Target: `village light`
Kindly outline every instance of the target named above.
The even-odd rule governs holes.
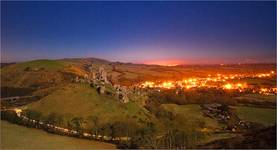
[[[226,89],[232,89],[232,85],[228,83],[229,84],[225,84],[224,87]]]
[[[245,74],[229,74],[228,77],[225,75],[220,74],[221,77],[216,76],[212,77],[208,76],[203,78],[189,78],[187,79],[183,78],[182,80],[178,81],[163,81],[165,82],[159,81],[160,82],[147,81],[143,83],[139,84],[139,87],[144,88],[156,88],[173,89],[178,87],[186,89],[189,89],[193,87],[199,88],[202,87],[211,88],[216,87],[222,89],[228,89],[226,90],[232,89],[236,89],[240,92],[243,92],[243,89],[248,88],[247,83],[227,83],[225,79],[230,79],[252,77],[266,77],[270,75],[271,74],[265,73],[259,73],[257,74],[253,74],[249,75]],[[267,88],[269,89],[261,89],[257,90],[259,91],[251,90],[253,93],[257,92],[261,94],[265,94],[276,93],[277,89],[271,88]]]
[[[242,85],[243,84],[239,83],[238,82],[237,87],[242,87]]]
[[[188,85],[187,84],[186,89],[190,89],[191,87],[192,86]]]
[[[169,89],[174,87],[173,83],[171,82],[163,82],[162,85],[163,88],[165,88]]]

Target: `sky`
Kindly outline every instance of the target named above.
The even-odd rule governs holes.
[[[24,61],[38,59],[52,59],[86,57],[92,57],[101,58],[112,61],[153,64],[196,64],[239,63],[262,63],[275,62],[276,54],[276,2],[272,1],[263,2],[259,1],[247,2],[243,1],[223,2],[210,1],[202,2],[177,1],[173,2],[158,1],[154,2],[94,2],[90,1],[76,2],[50,2],[5,2],[1,1],[1,62],[5,62]]]

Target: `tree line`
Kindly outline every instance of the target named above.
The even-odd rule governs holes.
[[[166,131],[162,133],[156,126],[153,122],[145,122],[143,126],[139,125],[133,120],[130,117],[123,121],[117,121],[105,123],[101,123],[99,116],[90,116],[86,118],[80,117],[73,117],[67,121],[63,115],[55,113],[51,113],[47,116],[43,116],[40,112],[32,110],[25,110],[22,114],[29,118],[39,121],[36,123],[28,122],[17,116],[17,114],[13,111],[5,111],[1,112],[1,119],[7,120],[11,122],[29,127],[40,128],[48,132],[57,134],[66,135],[82,138],[84,138],[83,133],[89,133],[96,136],[90,137],[88,138],[92,140],[106,141],[108,140],[103,138],[103,135],[109,137],[108,142],[116,144],[118,148],[129,148],[127,149],[136,148],[144,148],[148,149],[159,148],[163,148],[167,149],[176,148],[180,149],[185,148],[189,148],[193,147],[202,135],[201,133],[194,131],[184,131],[177,129],[172,126],[167,126]],[[62,127],[73,130],[76,130],[78,133],[74,135],[70,135],[62,132],[54,128],[39,124],[40,120],[44,122],[44,124],[49,124]],[[170,115],[167,113],[162,113],[160,117],[163,117],[170,120]]]

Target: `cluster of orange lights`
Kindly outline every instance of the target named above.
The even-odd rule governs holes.
[[[260,88],[258,92],[257,90],[257,93],[267,95],[269,95],[273,93],[277,93],[277,88]]]
[[[228,89],[226,90],[231,89],[240,89],[238,90],[246,89],[247,88],[247,84],[245,83],[238,83],[234,84],[228,83],[223,85],[223,89]]]
[[[208,75],[208,77],[204,78],[193,78],[185,79],[178,81],[161,81],[157,82],[147,81],[138,85],[139,87],[144,88],[155,88],[172,89],[177,88],[177,87],[185,89],[196,88],[218,88],[226,90],[237,90],[241,92],[246,91],[244,90],[249,89],[253,87],[249,87],[247,83],[235,83],[231,80],[236,79],[240,79],[249,77],[256,78],[270,77],[276,74],[273,70],[269,73],[264,74],[264,73],[252,75],[245,75],[241,74],[227,75],[217,74],[214,76]],[[261,88],[257,91],[252,90],[254,91],[252,92],[257,92],[261,94],[272,93],[277,93],[277,89],[275,88]]]
[[[176,88],[176,86],[174,82],[168,81],[163,82],[156,84],[158,83],[152,82],[147,81],[143,83],[140,85],[140,87],[145,88],[147,87],[152,88],[162,88],[169,89]]]

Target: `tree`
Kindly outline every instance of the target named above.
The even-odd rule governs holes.
[[[103,126],[104,132],[103,136],[104,135],[105,135],[112,138],[113,140],[115,137],[115,129],[112,123],[107,123]]]
[[[42,115],[40,112],[33,110],[29,110],[28,108],[25,112],[26,117],[28,117],[30,119],[37,120],[38,121],[42,119]]]
[[[128,144],[128,148],[138,148],[138,147],[146,149],[157,149],[158,147],[158,140],[156,134],[155,135],[156,129],[153,123],[151,122],[147,122],[145,127],[139,128],[137,127],[134,134],[131,134],[131,139],[129,143]]]
[[[88,122],[92,124],[92,126],[93,126],[91,130],[92,134],[96,135],[94,136],[97,137],[99,133],[98,134],[99,130],[99,120],[97,116],[89,116],[88,118]]]
[[[1,111],[1,119],[3,119],[9,121],[13,123],[21,124],[22,122],[22,121],[17,115],[14,111]]]
[[[64,119],[62,118],[64,117],[56,113],[50,113],[46,118],[46,122],[50,124],[59,126],[63,125]]]
[[[127,125],[127,124],[123,122],[119,121],[117,121],[113,123],[113,127],[115,131],[115,137],[120,137],[127,136],[127,127],[126,129]]]
[[[81,117],[74,117],[70,122],[72,128],[78,131],[79,132],[83,132],[83,127],[84,119]]]

